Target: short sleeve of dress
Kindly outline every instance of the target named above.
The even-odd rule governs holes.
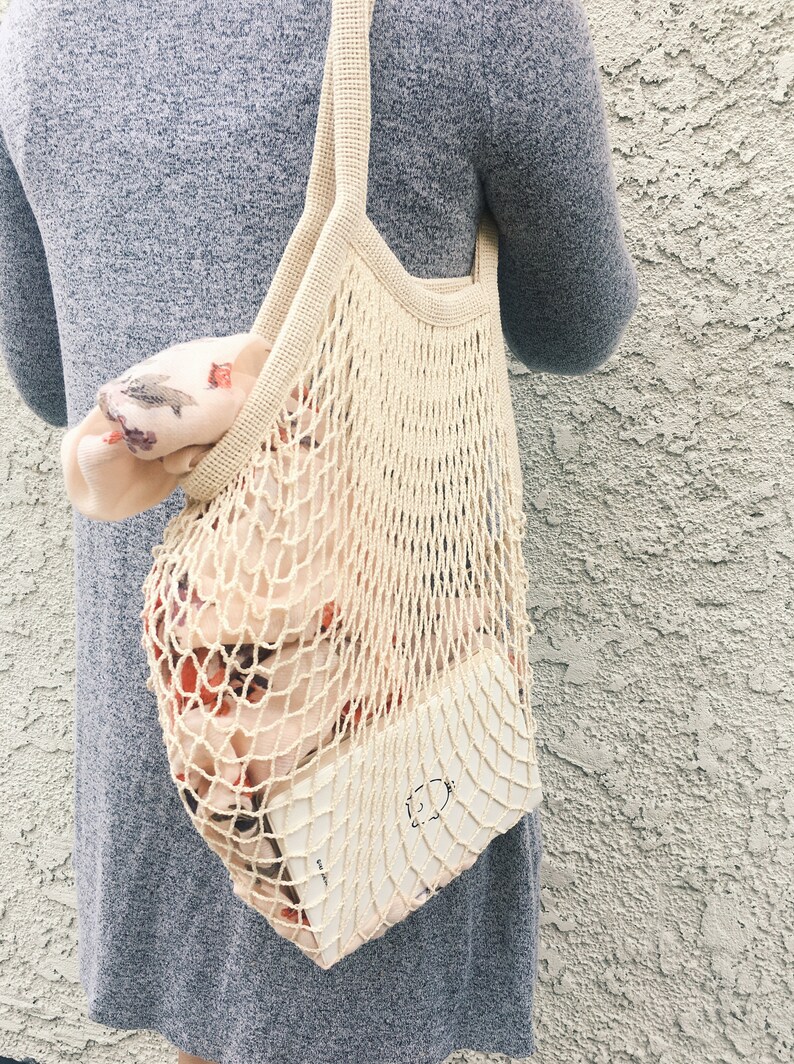
[[[500,0],[495,4],[484,4],[481,37],[482,96],[487,117],[479,167],[485,198],[499,229],[499,286],[503,329],[509,349],[529,368],[559,374],[582,374],[599,366],[614,352],[638,301],[637,277],[623,235],[599,72],[582,0]]]

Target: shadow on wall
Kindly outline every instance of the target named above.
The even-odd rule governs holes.
[[[0,1057],[0,1064],[36,1064],[38,1063],[31,1058],[26,1058],[19,1060],[14,1059],[5,1057]]]

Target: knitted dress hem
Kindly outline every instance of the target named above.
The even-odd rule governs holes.
[[[211,1047],[184,1036],[171,1018],[162,1015],[156,1018],[139,1016],[133,1017],[90,1002],[86,1011],[89,1019],[102,1025],[120,1030],[146,1030],[158,1033],[174,1047],[186,1053],[222,1064],[286,1064],[280,1055],[260,1057],[255,1061],[242,1059],[231,1053],[220,1053]],[[499,1039],[499,1046],[489,1039],[477,1038],[467,1038],[463,1044],[451,1044],[461,1042],[461,1036],[454,1038],[446,1049],[428,1050],[426,1054],[419,1056],[416,1050],[411,1050],[408,1054],[396,1056],[392,1054],[374,1059],[369,1052],[360,1056],[345,1054],[344,1064],[443,1064],[451,1054],[464,1051],[469,1053],[492,1054],[501,1054],[515,1061],[527,1059],[536,1053],[536,1039],[531,1035],[526,1039],[507,1045]],[[315,1062],[292,1060],[288,1064],[315,1064]]]

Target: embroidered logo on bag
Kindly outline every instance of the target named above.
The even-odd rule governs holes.
[[[406,807],[413,828],[438,818],[448,802],[455,784],[455,780],[448,780],[437,777],[419,785],[406,800]]]

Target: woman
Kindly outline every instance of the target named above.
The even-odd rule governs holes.
[[[0,340],[10,374],[29,408],[52,426],[75,425],[93,406],[99,385],[178,338],[228,335],[249,327],[303,206],[330,18],[330,3],[313,0],[189,0],[132,5],[118,0],[13,0],[0,30]],[[437,1064],[458,1048],[526,1057],[535,1051],[532,1013],[537,957],[541,831],[538,811],[492,842],[475,864],[405,920],[328,970],[320,969],[235,896],[225,869],[191,826],[172,783],[139,637],[140,589],[165,524],[184,502],[178,491],[161,505],[119,523],[94,522],[74,513],[77,633],[74,868],[78,892],[80,974],[91,1018],[112,1027],[157,1029],[178,1049],[180,1062]],[[637,277],[622,234],[597,65],[581,0],[458,0],[454,3],[377,0],[372,23],[372,127],[368,214],[410,272],[425,276],[461,276],[470,270],[477,219],[487,206],[500,229],[500,295],[506,340],[516,357],[534,371],[583,375],[614,353],[637,301]]]

